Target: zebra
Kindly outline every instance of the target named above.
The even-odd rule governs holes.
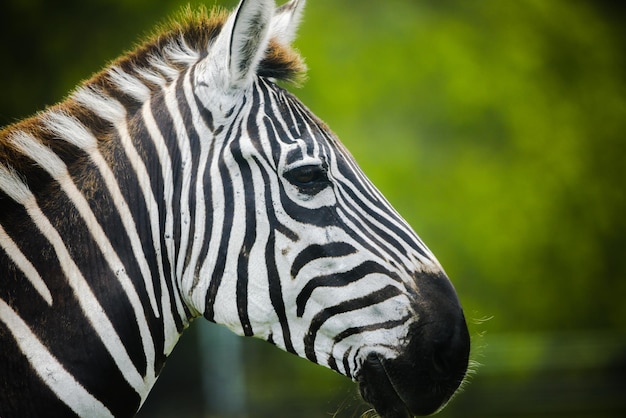
[[[457,391],[466,374],[471,344],[463,311],[454,288],[436,258],[364,174],[331,130],[278,82],[297,82],[305,72],[303,61],[291,46],[302,15],[305,0],[292,0],[277,8],[272,0],[241,0],[234,12],[188,8],[147,41],[83,83],[63,102],[0,130],[0,416],[132,416],[141,407],[179,337],[192,320],[202,316],[243,336],[254,336],[355,380],[361,395],[384,418],[430,414],[442,408]]]

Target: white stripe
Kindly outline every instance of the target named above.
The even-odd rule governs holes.
[[[0,319],[9,329],[19,348],[28,360],[31,366],[42,380],[57,396],[63,402],[75,413],[80,416],[99,417],[113,417],[113,415],[100,401],[95,398],[69,373],[38,339],[28,326],[4,300],[0,298]]]
[[[180,71],[177,67],[172,67],[168,62],[164,61],[162,57],[159,57],[154,55],[149,58],[149,64],[152,68],[151,70],[155,71],[161,74],[161,78],[163,82],[154,83],[162,87],[164,87],[167,83],[176,79],[180,75]],[[139,72],[139,74],[143,76],[143,73]],[[146,79],[150,82],[150,77]]]
[[[123,264],[115,252],[85,199],[72,181],[62,160],[48,148],[21,131],[10,139],[13,144],[37,163],[57,180],[80,214],[111,269],[115,274],[128,297],[135,314],[148,364],[146,382],[154,382],[154,345],[143,310],[141,302],[131,281],[126,274]],[[86,304],[94,307],[84,308],[85,313],[92,321],[96,330],[129,384],[142,396],[147,389],[142,377],[138,373],[113,327],[66,248],[62,238],[37,205],[35,197],[31,195],[27,202],[22,202],[38,227],[54,247],[61,265],[79,301],[86,297]],[[103,336],[100,332],[100,326],[104,326]]]
[[[145,125],[150,137],[152,140],[156,150],[161,168],[163,180],[163,199],[166,203],[165,229],[163,232],[165,236],[167,253],[170,260],[174,260],[173,214],[172,202],[173,198],[173,171],[168,149],[164,139],[151,111],[151,107],[149,102],[144,104],[142,110],[142,114]],[[171,265],[171,273],[173,277],[175,273],[174,270],[175,266]]]
[[[173,178],[171,162],[169,158],[169,153],[163,137],[152,115],[150,101],[143,104],[142,114],[145,126],[154,144],[161,167],[163,179],[163,199],[165,203],[165,221],[164,230],[160,230],[157,208],[159,207],[153,197],[149,208],[153,208],[157,217],[152,220],[153,231],[158,231],[163,234],[168,258],[171,262],[169,276],[175,277],[173,226],[173,220],[172,197],[173,187],[171,183]],[[164,318],[165,326],[165,342],[164,349],[166,355],[170,353],[179,337],[172,318],[168,327],[166,320],[171,318]],[[137,161],[141,161],[133,146],[127,128],[119,126],[122,141],[125,145],[126,152],[134,152],[137,156]],[[170,306],[169,293],[164,277],[161,281],[163,310]],[[174,298],[179,316],[186,325],[186,315],[179,294],[175,290]],[[141,174],[147,181],[146,187],[151,189],[147,171]],[[154,238],[160,243],[161,236]],[[146,167],[142,165],[144,172]],[[133,161],[131,155],[128,156]]]
[[[184,37],[180,36],[178,42],[172,42],[165,46],[163,50],[163,54],[166,59],[173,61],[180,64],[185,64],[190,66],[196,63],[202,56],[194,49],[189,46],[185,40]],[[169,63],[165,62],[163,63],[166,65]]]
[[[155,250],[155,257],[157,258],[161,290],[161,304],[163,317],[162,317],[164,329],[164,354],[168,355],[171,351],[178,340],[179,334],[176,326],[170,301],[170,292],[167,286],[162,257],[161,238],[161,232],[159,212],[159,208],[152,190],[150,181],[150,177],[144,164],[133,144],[126,123],[123,121],[116,125],[125,152],[137,176],[145,203],[149,212],[152,235],[152,239]],[[174,296],[177,303],[179,317],[185,321],[186,317],[179,296],[176,292]]]
[[[114,125],[125,153],[136,175],[144,202],[148,210],[155,256],[160,280],[161,292],[161,302],[164,331],[164,354],[168,355],[178,340],[179,336],[170,302],[170,293],[165,280],[162,255],[161,240],[161,232],[159,210],[146,167],[136,149],[130,136],[126,119],[126,109],[116,100],[107,96],[102,92],[82,89],[73,97],[78,101],[100,116],[105,118]],[[177,304],[177,312],[182,320],[186,325],[186,315],[178,293],[174,293],[174,297]],[[149,109],[149,101],[145,106]]]
[[[108,97],[95,86],[85,86],[77,89],[72,96],[72,98],[100,117],[105,119],[111,123],[115,123],[126,118],[126,113],[124,107],[118,101]]]
[[[383,243],[387,253],[394,253],[396,260],[401,260],[406,268],[412,269],[416,267],[413,257],[418,258],[420,267],[424,271],[438,272],[442,269],[432,252],[425,246],[405,221],[374,186],[371,182],[367,181],[376,195],[378,204],[368,205],[369,209],[379,215],[380,219],[385,219],[391,224],[403,232],[413,242],[408,242],[401,238],[377,219],[368,214],[363,208],[363,204],[373,199],[363,194],[360,188],[355,186],[352,181],[343,177],[337,165],[337,157],[330,160],[331,170],[334,174],[340,188],[349,188],[358,200],[354,200],[349,193],[337,193],[340,207],[347,208],[345,202],[349,202],[354,208],[354,216],[358,219],[366,219],[372,224],[396,239],[403,246],[404,252],[385,241]],[[420,248],[428,256],[425,257],[417,252],[413,246]],[[375,236],[371,228],[363,224],[362,226]],[[364,174],[357,168],[353,168],[355,174]],[[379,203],[385,207],[387,211],[380,209]],[[353,230],[358,231],[361,227]]]
[[[206,256],[202,264],[198,277],[194,277],[194,281],[187,291],[187,295],[192,301],[191,305],[198,311],[203,314],[206,310],[206,297],[210,283],[210,278],[220,255],[219,253],[220,243],[224,231],[225,211],[225,203],[224,194],[222,188],[222,178],[218,168],[218,158],[213,158],[210,164],[211,200],[212,206],[208,215],[212,218],[208,222],[211,226],[211,234],[209,238],[208,249]],[[215,144],[217,150],[220,144]]]
[[[361,204],[353,200],[348,193],[337,193],[338,199],[340,203],[340,209],[337,210],[338,215],[355,231],[367,230],[373,237],[379,235],[373,231],[369,224],[375,226],[389,235],[395,238],[397,242],[401,244],[404,251],[385,240],[379,240],[381,245],[380,250],[385,253],[392,254],[394,259],[402,262],[406,269],[414,269],[418,268],[424,272],[432,272],[436,273],[441,271],[441,267],[427,247],[416,242],[412,243],[423,250],[430,258],[425,257],[416,251],[409,243],[402,239],[386,226],[363,210]],[[349,202],[353,208],[352,216],[358,219],[364,219],[368,222],[361,222],[360,226],[355,225],[346,217],[348,206],[345,202]],[[387,219],[390,223],[394,224],[401,230],[403,225],[401,226],[387,215],[379,210],[376,205],[370,205],[369,208],[378,213],[381,218]],[[415,237],[415,233],[409,232],[404,229],[405,234],[411,238]],[[353,193],[362,198],[358,190],[353,189]],[[417,266],[413,258],[419,260]],[[361,200],[361,202],[367,202],[367,200]],[[401,219],[399,215],[397,219]]]
[[[49,128],[58,133],[59,137],[85,150],[99,170],[108,190],[129,238],[134,257],[139,266],[154,315],[158,318],[160,316],[156,298],[152,276],[141,242],[134,219],[126,201],[123,196],[115,176],[99,151],[97,145],[97,139],[80,124],[74,117],[52,112],[46,115],[46,124]]]
[[[215,323],[227,324],[229,329],[239,335],[243,335],[243,329],[239,320],[238,309],[236,301],[238,275],[237,268],[239,255],[244,242],[246,230],[246,211],[255,209],[246,207],[243,180],[240,169],[238,164],[226,164],[228,174],[225,180],[231,183],[233,194],[231,230],[223,232],[228,234],[228,241],[225,255],[226,260],[224,265],[225,269],[222,274],[226,277],[232,277],[236,280],[222,280],[217,292],[213,307]],[[229,146],[225,147],[222,156],[226,161],[235,161]],[[236,120],[234,124],[240,124],[241,120]]]
[[[31,194],[27,184],[21,180],[18,173],[11,167],[7,167],[0,163],[0,189],[12,199],[17,202],[25,201]]]
[[[123,92],[133,97],[141,103],[144,103],[148,101],[151,93],[149,88],[137,78],[125,72],[120,67],[112,67],[108,72],[110,80]]]
[[[180,336],[174,320],[174,315],[170,301],[170,293],[167,287],[163,266],[161,243],[161,227],[159,223],[159,209],[150,182],[150,177],[141,157],[139,156],[128,131],[128,125],[126,119],[126,110],[121,103],[100,91],[80,89],[73,98],[84,105],[97,115],[106,119],[114,125],[117,131],[121,145],[136,175],[144,202],[148,211],[152,235],[152,243],[154,247],[154,254],[157,264],[161,289],[161,301],[163,328],[165,338],[163,354],[169,355]],[[181,302],[179,294],[175,291],[174,296],[178,315],[185,325],[187,320],[186,314]],[[145,106],[149,108],[149,103]]]
[[[182,169],[180,176],[182,180],[180,198],[180,211],[179,215],[180,223],[180,234],[179,251],[176,263],[176,272],[175,277],[180,280],[183,274],[183,270],[187,254],[187,249],[189,245],[190,224],[189,192],[191,185],[191,171],[192,167],[190,141],[186,131],[186,127],[182,123],[183,118],[178,107],[177,97],[176,96],[177,82],[175,79],[170,86],[170,89],[165,91],[164,103],[173,121],[178,121],[178,123],[174,122],[174,128],[173,132],[175,136],[180,154],[180,164],[178,170]],[[172,183],[171,187],[173,192],[175,186]]]
[[[209,238],[208,249],[206,256],[203,261],[198,277],[195,277],[193,282],[187,291],[187,296],[191,298],[191,305],[201,313],[207,312],[206,299],[210,283],[210,278],[214,271],[219,258],[222,255],[219,253],[221,240],[224,233],[230,233],[230,231],[224,231],[225,219],[225,197],[223,191],[223,182],[231,180],[227,178],[222,178],[219,167],[220,163],[219,151],[222,145],[221,141],[214,140],[213,146],[215,151],[209,167],[210,173],[209,179],[211,186],[211,207],[207,215],[212,218],[206,223],[211,225],[211,234]]]
[[[91,324],[127,382],[140,394],[145,393],[148,389],[144,383],[142,378],[133,364],[123,344],[106,314],[76,264],[67,250],[61,237],[53,226],[41,211],[36,202],[33,195],[27,202],[21,202],[24,206],[35,224],[52,245],[56,253],[57,257],[70,286],[75,294],[83,312]]]
[[[194,105],[193,90],[189,74],[185,78],[183,89],[187,103],[189,104],[189,109],[192,115],[193,129],[197,132],[200,139],[200,147],[198,163],[198,170],[196,179],[195,190],[196,197],[195,216],[194,235],[192,239],[192,247],[187,268],[180,279],[181,283],[180,288],[185,291],[190,290],[193,285],[193,281],[198,279],[195,274],[197,269],[201,250],[205,240],[207,220],[206,202],[204,198],[205,193],[204,186],[204,176],[207,169],[209,152],[211,147],[211,141],[203,140],[205,136],[204,133],[210,134],[209,127],[205,125],[204,121],[199,112],[198,108]],[[190,296],[186,292],[185,296]],[[198,315],[203,312],[197,312]]]
[[[136,69],[136,73],[147,82],[154,84],[162,88],[166,86],[166,84],[172,79],[170,78],[166,79],[162,72],[157,71],[157,69],[153,68],[142,68],[140,69]],[[176,77],[179,73],[178,70],[175,71]],[[153,67],[155,66],[151,63],[150,63]]]
[[[52,296],[49,289],[35,268],[25,256],[20,249],[6,232],[0,224],[0,247],[2,247],[7,255],[20,270],[50,307],[53,302]]]

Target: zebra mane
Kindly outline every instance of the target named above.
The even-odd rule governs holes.
[[[46,145],[62,154],[65,147],[71,155],[72,147],[62,141],[54,140],[55,134],[45,127],[50,115],[56,113],[71,114],[79,120],[91,120],[86,124],[92,128],[99,139],[106,138],[109,126],[100,124],[93,117],[93,111],[84,107],[77,98],[84,91],[103,92],[116,90],[128,99],[125,103],[127,110],[136,110],[147,90],[157,89],[176,78],[180,73],[207,55],[213,41],[220,32],[229,15],[228,11],[217,6],[210,11],[203,5],[194,10],[188,5],[163,24],[157,26],[153,33],[133,49],[117,58],[99,72],[80,84],[65,100],[42,111],[33,116],[0,128],[0,163],[7,162],[20,173],[29,172],[30,162],[21,155],[7,139],[18,132],[26,132],[39,139]],[[258,65],[257,75],[290,83],[299,83],[305,78],[306,67],[300,55],[289,45],[281,42],[277,39],[271,39],[264,57]]]
[[[229,14],[227,10],[217,6],[210,11],[203,5],[194,10],[189,4],[166,22],[156,26],[155,30],[133,49],[114,60],[102,70],[80,84],[75,91],[94,88],[108,90],[117,88],[115,77],[116,69],[137,79],[145,85],[157,87],[165,82],[170,81],[185,69],[207,55],[211,43],[220,32]],[[257,68],[257,75],[294,84],[298,84],[305,79],[306,67],[300,55],[289,45],[280,42],[276,39],[271,39],[264,57]],[[22,128],[34,128],[44,111],[34,116],[0,128],[0,142],[13,131]],[[75,103],[71,94],[66,100],[45,110],[74,109]],[[136,97],[133,92],[122,92]]]
[[[154,70],[155,65],[165,64],[174,69],[182,69],[206,55],[211,42],[220,32],[229,14],[227,10],[217,6],[209,12],[205,6],[201,5],[195,10],[188,5],[165,23],[157,26],[155,31],[138,47],[117,59],[112,65],[121,67],[125,71],[134,70],[138,72],[145,70]],[[260,63],[256,73],[261,76],[292,83],[300,82],[305,75],[306,68],[300,55],[289,45],[281,43],[276,39],[272,39],[263,59]]]

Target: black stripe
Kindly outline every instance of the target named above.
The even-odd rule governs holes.
[[[282,153],[282,149],[285,144],[291,144],[295,142],[290,134],[286,132],[276,117],[276,110],[281,114],[280,107],[285,105],[276,101],[275,93],[264,84],[260,82],[258,90],[262,92],[264,105],[263,108],[265,115],[263,120],[268,137],[267,139],[272,151],[273,166],[278,167]],[[253,108],[260,108],[260,98],[256,93],[256,89],[254,89],[253,98]],[[271,104],[277,105],[278,109],[275,110]],[[282,109],[283,113],[287,110]]]
[[[367,178],[350,155],[346,153],[341,145],[327,129],[325,125],[320,121],[297,99],[293,99],[293,108],[297,109],[301,118],[306,121],[306,126],[318,128],[319,137],[306,141],[316,141],[327,156],[335,155],[339,171],[348,181],[344,183],[336,182],[336,190],[339,197],[343,193],[350,197],[356,206],[352,206],[343,198],[342,205],[349,208],[354,213],[359,213],[358,217],[365,222],[367,216],[379,222],[380,226],[373,222],[367,222],[371,227],[373,231],[372,237],[377,237],[380,249],[385,247],[380,244],[386,241],[401,252],[405,252],[401,242],[414,249],[426,258],[430,258],[423,249],[421,241],[404,226],[404,221],[393,210]],[[360,200],[352,188],[358,186],[367,200],[365,201]],[[383,215],[373,210],[377,207]],[[365,214],[360,213],[355,210],[360,208]],[[400,226],[394,224],[390,219],[394,219]],[[389,230],[390,232],[383,231],[383,227]]]
[[[149,169],[150,183],[154,197],[159,208],[159,226],[163,232],[167,215],[165,207],[165,184],[163,168],[158,158],[155,158],[158,154],[155,143],[153,142],[142,117],[137,117],[129,120],[129,125],[130,135],[137,151],[142,157],[143,162],[147,169]],[[172,276],[172,267],[167,249],[168,243],[166,234],[160,233],[161,260],[165,277],[165,282],[174,320],[179,333],[183,331],[184,325],[177,311],[174,287]],[[157,287],[160,288],[160,282]]]
[[[308,359],[313,362],[317,362],[317,356],[314,349],[314,345],[317,334],[320,329],[325,322],[332,317],[339,314],[356,310],[375,305],[397,296],[402,293],[396,286],[388,285],[383,288],[367,295],[357,298],[345,301],[333,306],[324,309],[314,316],[308,331],[304,338],[305,350],[305,354]]]
[[[214,318],[215,310],[214,305],[216,296],[222,279],[228,252],[229,237],[233,226],[234,194],[232,183],[229,179],[230,175],[224,164],[219,164],[219,170],[222,181],[222,193],[224,197],[224,220],[221,237],[218,249],[217,261],[212,273],[205,299],[205,309],[204,316],[210,321],[214,322]],[[227,139],[232,137],[234,129],[240,130],[234,124],[230,124],[226,135]],[[227,142],[225,140],[218,157],[223,158]]]
[[[303,315],[306,305],[314,290],[320,287],[343,287],[359,280],[371,274],[379,273],[391,278],[396,281],[401,281],[397,275],[378,263],[370,260],[367,260],[361,264],[347,271],[316,277],[308,281],[296,298],[297,316],[300,317]]]
[[[326,137],[323,133],[324,129],[324,125],[317,119],[313,117],[311,113],[297,98],[288,93],[285,94],[285,99],[289,104],[289,109],[294,112],[293,116],[296,121],[297,126],[300,133],[299,137],[304,140],[307,148],[307,155],[314,156],[314,144],[317,144],[320,149],[325,149],[325,142]]]
[[[189,142],[189,146],[191,154],[191,161],[186,164],[191,164],[190,175],[190,185],[188,193],[188,202],[189,220],[187,225],[189,230],[188,235],[191,239],[189,246],[186,250],[188,256],[191,252],[191,248],[193,245],[193,238],[195,233],[196,203],[196,185],[199,168],[200,151],[201,147],[200,143],[200,139],[193,122],[193,117],[184,92],[184,76],[178,78],[176,90],[177,105],[183,121]],[[190,257],[186,256],[184,260],[183,271],[187,270]],[[193,70],[188,76],[193,77]],[[180,172],[184,171],[181,165]]]
[[[414,314],[410,313],[399,319],[357,327],[352,327],[343,331],[334,338],[333,348],[330,352],[329,361],[335,363],[335,360],[332,354],[335,345],[341,341],[351,336],[368,332],[371,332],[383,329],[392,329],[400,326],[404,326],[406,322],[416,317]],[[345,353],[344,352],[343,361],[344,373],[347,377],[352,378],[352,373],[350,369],[349,359],[349,355],[352,349],[351,345]],[[341,373],[338,369],[337,372]]]
[[[122,195],[132,213],[141,247],[149,268],[150,277],[144,278],[152,281],[156,301],[159,312],[163,310],[161,299],[162,294],[157,255],[149,212],[144,194],[140,186],[138,175],[132,168],[131,163],[123,149],[118,136],[114,135],[112,140],[106,142],[106,149],[101,149],[101,154],[117,180]],[[145,303],[146,307],[145,311],[149,326],[152,331],[157,355],[157,363],[165,359],[158,359],[158,353],[163,353],[164,333],[162,320],[164,315],[155,316],[148,304],[146,283],[142,280],[134,280],[135,277],[142,277],[138,266],[129,271],[129,277],[133,278],[133,283],[141,289],[138,293],[140,297]],[[100,222],[120,258],[126,263],[135,263],[133,251],[129,251],[130,245],[130,236],[127,230],[125,235],[119,232],[124,229],[121,219],[116,219],[122,215],[115,212],[115,222],[110,224],[108,220]],[[165,267],[164,273],[168,276],[169,270]],[[117,235],[124,235],[124,240],[120,239]],[[131,270],[136,272],[131,275]],[[90,202],[92,208],[94,202]],[[104,183],[101,187],[105,187]]]
[[[24,217],[18,225],[2,225],[24,254],[29,254],[29,259],[53,294],[53,306],[48,306],[17,269],[6,265],[7,258],[0,255],[0,266],[3,272],[4,285],[0,289],[0,296],[7,301],[38,338],[72,376],[94,396],[105,404],[116,415],[128,410],[128,405],[139,407],[139,396],[128,384],[81,308],[51,245],[39,232],[37,227]],[[80,223],[64,221],[77,219],[78,215],[66,197],[58,197],[55,202],[65,211],[54,216],[48,213],[49,220],[61,234],[72,234],[73,240],[68,242],[67,249],[81,271],[99,302],[108,315],[115,330],[123,341],[135,366],[140,370],[145,370],[145,359],[136,323],[127,319],[133,315],[125,293],[108,267],[92,261],[102,257],[85,226]],[[3,376],[1,385],[12,387],[31,378],[21,375],[8,381],[8,376]],[[6,349],[14,344],[10,335],[0,332],[0,346]],[[20,367],[18,358],[12,357],[6,361],[16,362],[14,367]],[[21,387],[24,395],[30,393]],[[20,305],[20,301],[30,301]],[[42,394],[42,404],[45,398]]]
[[[302,268],[311,261],[326,257],[335,258],[344,257],[357,252],[357,249],[348,243],[340,242],[332,242],[325,244],[314,244],[307,247],[297,255],[292,264],[291,271],[291,276],[294,280]]]
[[[211,112],[204,104],[200,98],[197,93],[197,89],[193,88],[192,91],[196,108],[197,108],[202,119],[205,124],[210,131],[214,131],[214,120],[213,116]],[[191,67],[189,76],[191,80],[194,80],[197,64],[195,64]]]
[[[400,217],[390,210],[384,207],[380,207],[383,214],[378,213],[373,210],[374,206],[370,204],[363,205],[354,195],[353,197],[357,208],[365,212],[365,216],[361,214],[360,216],[367,220],[374,220],[369,223],[374,233],[402,253],[406,251],[406,247],[413,249],[426,259],[430,259],[430,257],[415,238],[414,234],[410,235],[403,226],[404,222]],[[395,224],[390,220],[394,218],[399,226]]]
[[[181,220],[179,216],[181,209],[180,205],[183,179],[182,177],[183,171],[175,168],[182,166],[182,159],[180,150],[178,145],[174,122],[165,103],[164,95],[161,91],[152,96],[151,105],[151,112],[158,128],[164,140],[171,164],[172,172],[172,187],[173,187],[171,200],[172,204],[173,224],[173,241],[175,245],[173,261],[178,260],[178,255],[180,250],[181,234]],[[153,159],[158,153],[152,154]]]
[[[380,323],[370,324],[364,326],[354,327],[349,328],[343,331],[334,338],[334,345],[345,339],[353,335],[368,332],[374,331],[382,329],[391,329],[406,324],[406,322],[416,317],[414,313],[409,313],[404,316],[396,320],[391,320]]]
[[[299,223],[305,225],[311,225],[323,228],[340,225],[340,221],[337,216],[336,207],[334,206],[325,206],[317,208],[311,208],[303,207],[300,203],[293,200],[288,194],[285,188],[281,186],[280,191],[280,199],[282,207],[288,216]],[[330,184],[328,187],[332,187]]]
[[[253,332],[248,313],[248,283],[250,274],[249,267],[249,260],[250,252],[256,240],[256,230],[257,226],[255,212],[255,194],[251,170],[249,165],[241,150],[239,141],[232,141],[230,147],[234,159],[237,163],[243,187],[244,204],[245,228],[244,239],[239,254],[237,264],[237,275],[236,298],[237,308],[244,335],[248,336],[252,336]],[[237,131],[237,138],[241,138],[241,131]],[[249,124],[252,116],[249,116],[248,123]]]
[[[342,204],[353,212],[358,214],[359,218],[368,224],[373,231],[374,236],[387,243],[396,248],[401,252],[405,251],[401,242],[405,243],[405,246],[412,248],[425,258],[430,260],[430,257],[426,254],[412,234],[403,227],[405,221],[391,209],[379,201],[373,199],[366,201],[361,200],[353,190],[354,185],[358,184],[353,171],[344,171],[343,174],[351,183],[341,184],[340,192],[349,197],[354,204],[349,203],[347,199],[343,199]],[[337,164],[340,171],[347,170],[347,164]],[[394,219],[399,226],[393,223],[390,219]],[[384,228],[391,232],[386,232],[383,228]],[[378,207],[379,211],[373,209]]]
[[[222,229],[222,233],[218,249],[217,261],[212,273],[205,299],[205,309],[204,316],[210,321],[214,322],[214,316],[215,312],[214,305],[216,296],[222,279],[226,261],[230,234],[234,221],[233,217],[234,209],[234,192],[232,183],[229,179],[230,175],[227,168],[224,164],[219,164],[218,166],[222,182],[222,191],[224,198],[224,224]],[[238,138],[241,133],[241,123],[233,122],[228,127],[224,142],[217,156],[223,160],[229,144],[227,138]],[[237,109],[233,121],[238,121],[244,105],[245,101]],[[235,109],[231,109],[228,113],[233,113]],[[237,134],[233,137],[235,129]]]
[[[269,294],[272,305],[280,323],[284,342],[285,350],[294,354],[295,352],[292,341],[284,302],[282,294],[282,287],[280,281],[280,277],[276,263],[275,254],[275,249],[276,231],[279,231],[289,238],[297,237],[294,232],[279,222],[274,213],[269,174],[262,169],[261,172],[266,189],[264,194],[266,211],[268,215],[268,222],[271,226],[269,236],[265,248],[265,259],[267,267]]]
[[[349,346],[344,354],[343,359],[344,374],[349,378],[352,379],[352,372],[349,364],[350,354],[352,350],[353,346]]]
[[[5,418],[20,417],[70,417],[75,415],[49,388],[35,373],[31,368],[29,361],[20,350],[12,337],[11,333],[2,321],[0,321],[0,345],[2,352],[2,374],[0,378],[0,416]],[[2,254],[0,250],[0,266],[5,267],[2,262]],[[32,397],[36,393],[36,400]]]
[[[294,354],[295,352],[292,341],[282,293],[280,278],[276,264],[274,249],[275,237],[275,230],[271,230],[268,242],[266,245],[265,252],[268,274],[269,290],[270,300],[280,323],[284,342],[285,350]]]
[[[203,175],[203,179],[204,195],[199,197],[205,201],[205,229],[202,246],[199,255],[199,260],[206,260],[208,254],[210,242],[210,238],[212,234],[213,226],[213,216],[212,212],[213,204],[213,199],[212,195],[213,191],[213,186],[211,180],[211,163],[215,157],[215,141],[211,141],[206,165]],[[193,289],[196,287],[200,278],[199,274],[202,266],[200,261],[196,266],[192,288]]]

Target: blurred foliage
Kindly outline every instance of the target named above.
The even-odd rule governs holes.
[[[626,407],[613,393],[624,393],[625,352],[626,318],[626,190],[626,46],[621,3],[608,1],[552,0],[409,1],[405,0],[309,0],[297,45],[309,65],[309,79],[302,89],[291,89],[338,134],[370,177],[440,259],[455,284],[469,319],[482,324],[472,326],[474,334],[487,333],[478,340],[477,360],[485,364],[467,390],[441,416],[505,416],[615,416]],[[62,99],[75,84],[133,45],[132,41],[184,3],[177,0],[64,1],[22,0],[5,3],[0,18],[2,41],[0,123],[8,123]],[[364,411],[349,381],[257,342],[245,342],[251,416],[319,416],[339,411],[337,416],[357,416]],[[178,350],[188,350],[197,330],[192,329]],[[173,358],[172,375],[186,362]],[[306,413],[304,405],[319,405],[324,409]],[[236,1],[223,1],[220,5],[232,8]]]
[[[588,3],[567,1],[495,1],[439,2],[374,1],[362,2],[333,2],[331,11],[311,4],[300,43],[311,68],[310,79],[300,97],[338,133],[370,176],[434,251],[454,281],[470,316],[494,316],[488,328],[497,331],[603,327],[625,329],[626,305],[620,302],[626,291],[626,265],[623,254],[626,248],[625,151],[626,106],[623,43]],[[305,30],[314,20],[327,22],[323,30]]]

